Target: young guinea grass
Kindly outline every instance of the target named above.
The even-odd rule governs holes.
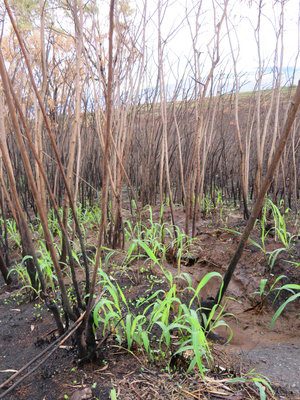
[[[57,277],[53,267],[52,259],[51,258],[50,253],[47,248],[45,242],[40,240],[39,243],[38,241],[39,245],[38,258],[40,267],[45,280],[46,286],[49,288],[51,288],[52,292],[55,292],[57,284]]]
[[[31,259],[33,257],[28,255],[23,257],[22,261],[9,270],[9,275],[11,274],[15,274],[19,283],[21,287],[18,290],[16,296],[20,296],[20,305],[24,300],[24,298],[22,294],[24,292],[28,294],[30,294],[30,298],[34,292],[34,297],[39,297],[40,295],[40,290],[33,287],[31,281],[31,279],[29,275],[25,263],[26,265],[26,260]]]
[[[190,362],[189,371],[197,367],[202,375],[205,370],[203,359],[211,361],[211,356],[206,338],[207,329],[213,330],[222,325],[227,325],[221,319],[222,311],[215,306],[205,322],[206,329],[203,322],[204,318],[200,309],[201,301],[201,289],[213,278],[223,279],[219,273],[208,273],[201,281],[195,290],[192,286],[192,281],[188,274],[180,274],[181,257],[192,241],[176,227],[176,239],[172,235],[172,230],[164,224],[154,223],[152,209],[148,208],[148,221],[147,226],[139,221],[134,225],[128,220],[125,224],[125,233],[127,240],[131,241],[125,259],[126,266],[137,258],[144,258],[149,260],[160,268],[168,284],[168,290],[158,290],[137,303],[138,309],[143,310],[135,315],[131,310],[124,294],[120,287],[106,274],[102,271],[99,272],[101,284],[107,294],[96,305],[93,312],[95,328],[102,326],[102,334],[112,330],[119,344],[125,342],[129,351],[134,345],[146,352],[150,360],[154,359],[156,353],[155,346],[157,337],[160,354],[164,357],[184,353],[188,350],[192,354]],[[185,279],[192,294],[192,298],[188,307],[180,300],[173,274],[163,267],[162,262],[167,247],[165,243],[166,235],[169,240],[169,245],[177,249],[177,256],[179,260],[178,277]],[[174,344],[172,330],[180,331],[184,340],[179,343]]]
[[[167,247],[164,243],[164,226],[157,223],[151,223],[151,226],[149,227],[139,221],[134,225],[129,221],[125,221],[125,237],[127,242],[131,243],[128,250],[128,256],[125,262],[132,262],[135,258],[139,258],[140,254],[140,248],[138,244],[141,242],[145,243],[151,250],[155,256],[160,258],[164,258]],[[131,258],[134,253],[135,257]]]
[[[225,307],[218,304],[213,305],[213,306],[209,313],[207,313],[207,310],[203,308],[202,303],[201,291],[208,283],[212,279],[216,278],[220,280],[222,286],[223,283],[222,276],[219,272],[211,272],[204,275],[204,276],[199,283],[196,288],[192,288],[192,282],[191,278],[187,276],[189,274],[185,274],[184,278],[188,281],[188,285],[185,289],[193,294],[190,301],[188,305],[189,309],[192,309],[196,307],[197,313],[201,316],[202,324],[206,333],[213,332],[218,328],[222,326],[228,328],[229,332],[228,343],[231,339],[233,334],[232,331],[226,322],[222,319],[225,315],[228,316],[232,314],[225,313]]]
[[[261,239],[260,242],[253,240],[255,239],[249,238],[248,237],[248,242],[260,250],[265,254],[266,254],[265,241],[267,236],[263,235],[259,238]],[[235,235],[240,236],[243,234],[237,230],[229,228],[223,228],[224,231],[231,233]]]
[[[101,218],[101,209],[99,205],[87,206],[83,207],[82,204],[78,204],[77,207],[77,213],[78,219],[82,232],[86,233],[88,231],[87,230],[91,229],[95,226],[99,226],[99,225]]]
[[[216,278],[220,279],[222,285],[222,276],[220,273],[216,272],[211,272],[204,275],[204,276],[199,283],[195,290],[192,286],[188,286],[187,289],[193,292],[193,295],[189,303],[189,307],[191,308],[194,304],[195,301],[197,301],[197,307],[200,308],[201,306],[201,291],[207,284],[212,278]]]
[[[166,292],[157,291],[153,302],[145,308],[144,313],[149,315],[149,323],[148,328],[151,332],[154,326],[154,325],[161,321],[165,326],[169,325],[171,318],[172,313],[176,313],[176,310],[179,310],[178,306],[181,302],[177,295],[177,288],[175,284]],[[159,293],[163,293],[163,297],[161,300],[159,297]]]
[[[49,289],[53,292],[55,292],[57,284],[57,277],[54,271],[53,266],[52,260],[49,252],[44,241],[40,240],[38,243],[38,248],[37,255],[40,268],[43,275],[46,286]],[[14,267],[10,269],[9,274],[14,273],[16,274],[18,280],[22,286],[22,290],[29,289],[35,292],[39,296],[40,289],[36,290],[32,287],[31,282],[26,266],[26,260],[30,259],[33,257],[28,255],[23,257],[22,261]]]
[[[269,295],[276,293],[276,295],[273,300],[273,305],[276,300],[281,292],[284,291],[290,292],[291,294],[280,306],[276,311],[273,316],[271,322],[271,327],[273,328],[277,320],[284,310],[288,304],[297,300],[300,298],[300,285],[291,283],[285,284],[282,286],[278,286],[282,281],[287,278],[284,274],[277,277],[271,284],[268,279],[262,279],[260,282],[258,291],[254,292],[254,293],[259,295],[261,304],[263,304]]]
[[[101,213],[100,206],[96,205],[84,207],[79,203],[76,208],[77,216],[80,227],[82,232],[85,236],[88,230],[93,228],[96,224],[97,226],[101,218]],[[50,209],[48,213],[48,219],[49,227],[54,236],[62,239],[62,233],[54,209]],[[67,222],[67,230],[72,229],[73,222],[73,218],[71,209],[68,209]],[[63,220],[63,209],[61,206],[58,210],[59,215],[61,220]],[[42,231],[41,224],[39,224],[39,236],[42,236]]]
[[[189,350],[193,353],[188,372],[191,372],[196,366],[202,375],[206,370],[203,363],[203,356],[207,360],[211,360],[211,356],[208,343],[206,339],[205,332],[201,323],[201,318],[195,310],[191,310],[180,301],[176,296],[176,286],[166,293],[163,299],[159,299],[159,291],[155,292],[154,302],[147,306],[143,313],[134,316],[129,310],[124,320],[121,314],[121,310],[119,301],[116,297],[117,290],[111,291],[111,284],[109,284],[110,299],[101,299],[95,307],[93,313],[95,326],[99,327],[100,321],[103,325],[103,334],[109,329],[113,331],[119,344],[126,342],[126,346],[130,350],[134,344],[145,351],[151,361],[153,360],[157,333],[156,327],[160,328],[159,346],[160,354],[164,356],[172,354],[168,350],[173,346],[171,332],[175,330],[180,331],[182,339],[179,346],[177,345],[173,356],[177,354],[181,354]],[[119,329],[113,329],[112,322],[115,327],[120,320]],[[171,315],[173,319],[171,322]]]
[[[169,288],[171,288],[172,287],[174,278],[172,273],[163,267],[162,263],[160,261],[152,250],[144,241],[140,240],[135,240],[131,245],[128,250],[127,255],[125,259],[125,263],[129,260],[131,261],[135,259],[135,258],[139,258],[143,257],[153,262],[153,264],[158,266],[163,274],[168,284]],[[136,255],[132,254],[136,249],[142,249],[144,253],[142,255],[140,252]]]
[[[267,199],[266,203],[269,208],[271,209],[273,218],[274,220],[275,228],[274,226],[275,237],[278,238],[283,245],[286,250],[290,250],[293,244],[293,240],[295,236],[288,232],[286,224],[285,217],[289,211],[285,210],[284,214],[281,214],[280,209],[269,199]]]
[[[250,370],[247,374],[243,374],[239,377],[231,378],[226,381],[228,383],[237,384],[241,384],[253,383],[257,388],[259,392],[260,400],[274,399],[275,400],[275,395],[274,391],[271,386],[270,383],[269,379],[263,375],[258,373],[254,370]]]
[[[295,235],[292,235],[288,232],[285,220],[285,216],[281,213],[279,209],[270,199],[266,199],[262,210],[261,217],[257,222],[259,224],[260,232],[260,241],[256,241],[251,238],[248,239],[249,243],[260,249],[267,258],[267,261],[270,268],[272,270],[274,266],[279,255],[285,251],[289,252],[293,246],[293,242]],[[279,239],[283,246],[272,251],[267,251],[266,246],[266,241],[272,231],[274,231],[276,239]],[[267,216],[270,209],[273,218],[274,224],[274,228],[267,229]],[[238,235],[242,235],[240,232],[232,229],[225,229],[226,231],[231,232]]]
[[[293,246],[294,242],[295,235],[292,235],[287,229],[285,218],[288,213],[286,209],[283,214],[282,214],[279,208],[268,198],[265,203],[264,210],[270,210],[274,221],[274,228],[270,229],[274,231],[275,239],[279,240],[283,246],[272,251],[265,253],[268,257],[268,264],[272,270],[276,262],[279,255],[284,252],[290,252]]]
[[[197,311],[189,308],[185,304],[181,304],[181,309],[182,313],[171,326],[169,329],[175,329],[179,330],[181,339],[180,344],[178,348],[173,355],[174,356],[190,352],[189,356],[190,360],[187,372],[192,372],[196,366],[201,376],[204,376],[207,369],[204,362],[204,358],[209,365],[211,365],[213,359],[207,339],[205,331],[202,324],[202,320]]]
[[[115,334],[118,340],[119,344],[121,344],[123,340],[122,330],[125,331],[124,312],[129,312],[128,304],[125,296],[121,288],[117,283],[113,283],[112,278],[101,269],[98,271],[99,277],[99,283],[103,289],[104,292],[106,293],[95,306],[93,312],[93,319],[95,327],[96,328],[100,327],[99,326],[101,322],[103,326],[102,334],[104,335],[108,330],[110,332],[117,327]]]
[[[126,298],[121,288],[117,283],[113,283],[110,277],[106,273],[101,270],[99,273],[100,277],[100,282],[106,294],[95,306],[93,312],[93,318],[95,329],[99,328],[100,324],[102,324],[102,335],[113,332],[119,345],[121,345],[125,342],[128,349],[130,350],[135,342],[138,347],[144,348],[147,353],[150,353],[150,342],[148,336],[148,332],[144,328],[146,321],[145,315],[141,314],[135,315],[129,310],[129,306]]]
[[[263,305],[265,302],[268,296],[275,291],[278,290],[278,285],[282,280],[286,278],[286,276],[285,275],[281,275],[277,277],[276,277],[274,281],[271,284],[269,280],[265,278],[260,281],[258,290],[253,293],[259,295],[260,299],[260,303]]]
[[[152,209],[149,205],[146,209],[147,215],[147,223],[143,223],[138,220],[135,225],[130,221],[125,221],[125,233],[126,241],[130,243],[124,262],[126,264],[130,264],[135,260],[141,258],[150,258],[154,263],[159,264],[158,260],[163,261],[166,259],[167,252],[172,252],[176,258],[178,273],[180,275],[181,267],[181,262],[183,255],[187,253],[191,244],[193,239],[188,237],[177,225],[174,230],[172,226],[165,223],[154,222]]]
[[[201,290],[213,277],[221,278],[219,273],[211,273],[204,277],[194,291],[191,302],[187,305],[180,299],[176,284],[170,279],[171,286],[167,291],[160,289],[137,302],[136,307],[139,311],[135,314],[131,309],[124,293],[120,287],[111,277],[101,270],[99,271],[100,283],[106,293],[95,306],[93,312],[95,329],[102,327],[102,335],[113,332],[117,341],[121,345],[125,344],[130,351],[134,346],[145,352],[150,360],[156,359],[158,353],[164,359],[177,355],[185,356],[188,352],[189,365],[188,372],[192,371],[196,368],[202,376],[212,361],[212,357],[206,335],[208,330],[214,330],[220,326],[227,325],[221,318],[224,310],[214,307],[204,324],[200,307],[195,309],[190,307],[195,303],[196,297],[200,301]],[[191,279],[187,275],[183,275],[187,282],[191,285]]]
[[[273,268],[276,262],[278,257],[281,253],[286,252],[286,248],[284,247],[280,247],[282,248],[273,249],[275,250],[266,253],[267,257],[267,261],[271,271],[272,271]]]
[[[110,391],[110,400],[117,400],[117,393],[115,388],[112,388]]]
[[[224,223],[224,204],[222,191],[221,189],[217,189],[216,194],[216,209],[218,210],[219,214],[220,221],[223,221]]]
[[[208,194],[205,194],[202,199],[201,202],[202,210],[205,216],[206,216],[210,215],[213,211],[215,207],[214,203],[211,198]]]
[[[17,249],[21,249],[22,245],[21,244],[21,239],[17,226],[16,221],[12,219],[8,219],[6,222],[7,230],[9,239],[13,242],[13,244]]]
[[[177,259],[177,272],[179,276],[181,272],[181,266],[182,258],[184,254],[188,253],[190,247],[194,240],[195,239],[190,237],[178,227],[176,225],[175,229],[176,233],[176,237],[172,240],[170,246],[169,244],[169,248],[173,249],[174,252]],[[171,237],[171,233],[169,229],[168,231]]]
[[[60,227],[58,222],[57,217],[53,208],[51,208],[48,212],[48,221],[49,227],[54,237],[58,236],[61,242],[62,236],[62,235]],[[58,209],[58,213],[61,219],[63,218],[63,210],[61,207]],[[43,233],[42,229],[41,224],[39,224],[39,237],[41,237],[43,236],[42,231]]]
[[[300,268],[300,262],[289,260],[285,260],[286,263],[288,263],[297,268]]]
[[[291,293],[291,295],[277,310],[273,316],[271,322],[271,327],[275,327],[274,326],[277,320],[284,310],[289,303],[297,301],[300,297],[300,284],[293,284],[289,283],[291,284],[286,284],[276,289],[278,292],[278,296],[281,291],[287,291]]]
[[[206,216],[212,216],[216,214],[217,214],[219,219],[221,222],[225,222],[224,219],[224,203],[222,191],[220,188],[215,188],[214,193],[212,194],[205,194],[200,202],[202,211],[205,217]]]
[[[266,201],[262,209],[261,216],[260,221],[259,219],[260,229],[260,235],[262,250],[265,255],[266,253],[266,240],[270,232],[270,230],[268,229],[266,229],[267,223],[267,206]]]
[[[18,282],[21,284],[22,288],[33,288],[31,284],[31,280],[26,267],[25,264],[26,260],[31,259],[33,257],[28,255],[23,257],[22,261],[18,263],[12,268],[11,267],[8,274],[15,274],[17,277]]]

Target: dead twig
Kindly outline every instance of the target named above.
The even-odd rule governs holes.
[[[9,383],[36,361],[42,357],[46,352],[47,354],[40,361],[36,366],[31,369],[23,376],[4,392],[0,395],[0,399],[3,399],[25,379],[39,368],[58,348],[78,329],[82,322],[85,314],[84,312],[78,319],[72,327],[61,337],[49,346],[42,352],[28,363],[24,366],[21,369],[0,385],[0,389],[4,388]]]

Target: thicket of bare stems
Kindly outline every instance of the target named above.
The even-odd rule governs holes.
[[[246,218],[261,186],[262,179],[276,148],[276,141],[284,123],[287,107],[292,94],[299,53],[295,55],[294,71],[285,83],[283,66],[284,49],[283,42],[285,1],[276,1],[279,19],[274,22],[274,32],[271,90],[262,90],[267,67],[262,55],[260,33],[263,16],[263,2],[252,3],[257,15],[252,34],[257,46],[258,66],[255,77],[255,88],[252,93],[241,93],[244,82],[243,72],[238,69],[240,46],[231,16],[231,1],[212,1],[208,14],[203,2],[196,1],[182,20],[190,35],[187,42],[192,51],[185,68],[170,60],[167,44],[181,28],[180,23],[165,34],[164,17],[168,3],[159,1],[155,11],[147,9],[147,0],[139,2],[139,10],[131,10],[127,1],[110,1],[108,27],[99,20],[95,1],[69,0],[33,1],[29,11],[22,8],[22,1],[5,1],[1,9],[1,33],[0,69],[1,79],[0,131],[1,168],[0,173],[2,215],[14,218],[20,231],[24,255],[32,255],[26,262],[34,287],[40,282],[45,301],[55,318],[61,333],[71,320],[75,321],[85,309],[87,315],[77,337],[82,358],[95,353],[95,344],[89,318],[94,299],[97,271],[101,257],[101,245],[122,246],[122,210],[134,200],[138,206],[167,202],[170,208],[172,223],[176,224],[174,204],[179,203],[185,207],[185,230],[194,236],[197,221],[201,216],[202,199],[206,194],[213,198],[219,189],[224,198],[241,205]],[[269,192],[275,200],[283,199],[287,206],[297,210],[299,203],[300,134],[298,118]],[[63,322],[54,303],[47,297],[28,222],[39,215],[47,245],[57,275],[65,316]],[[85,244],[76,216],[76,207],[100,202],[103,216],[99,229],[96,263],[91,267],[85,254]],[[84,261],[86,286],[82,294],[76,274],[76,262],[71,255],[70,242],[75,233],[79,239]],[[46,214],[50,208],[54,209],[60,225],[63,238],[60,253],[55,249]],[[75,310],[69,303],[61,268],[65,263],[70,267],[77,300]],[[212,31],[203,37],[203,15],[209,15]],[[5,277],[5,255],[0,253],[0,266]],[[67,224],[70,209],[75,223],[71,229]],[[149,30],[157,42],[154,47],[150,46]],[[63,17],[67,21],[65,26],[58,23]],[[156,33],[150,26],[155,18]],[[63,207],[63,217],[59,213],[59,207]],[[84,295],[90,296],[86,305]]]

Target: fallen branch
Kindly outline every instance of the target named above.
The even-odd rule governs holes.
[[[31,365],[42,357],[43,357],[37,365],[30,370],[23,376],[18,380],[4,392],[0,395],[0,399],[4,399],[6,395],[10,393],[14,389],[26,378],[39,368],[63,343],[65,343],[68,338],[76,331],[81,324],[83,320],[85,313],[83,313],[77,320],[72,327],[59,338],[44,350],[40,354],[33,358],[30,362],[25,365],[17,372],[0,385],[0,389],[4,388],[13,380],[18,376]]]

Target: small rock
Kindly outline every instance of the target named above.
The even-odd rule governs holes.
[[[70,398],[70,400],[88,400],[92,399],[93,396],[91,388],[84,388],[79,390],[78,390],[74,392]]]

